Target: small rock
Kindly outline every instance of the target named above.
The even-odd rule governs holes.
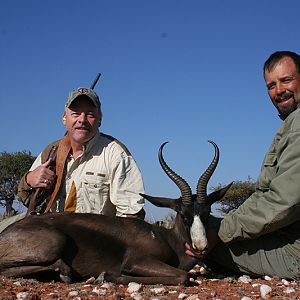
[[[158,287],[160,288],[154,288],[150,289],[151,292],[157,294],[163,293],[167,290],[163,287]]]
[[[267,281],[271,281],[272,279],[270,276],[266,275],[265,274],[264,279]]]
[[[96,278],[95,277],[91,277],[84,282],[87,284],[91,284],[95,282]]]
[[[196,264],[190,271],[189,269],[189,273],[193,274],[197,272],[200,268],[200,265]]]
[[[69,294],[70,297],[73,297],[78,296],[78,291],[70,291]]]
[[[210,294],[210,296],[214,298],[217,294],[216,291],[212,291]]]
[[[112,288],[114,285],[113,283],[103,283],[101,286],[101,288],[108,289]]]
[[[240,299],[242,300],[253,300],[249,297],[245,296]]]
[[[19,292],[20,293],[17,293],[16,297],[18,298],[16,299],[24,300],[22,299],[26,299],[26,297],[30,294],[27,292]]]
[[[83,289],[87,290],[92,289],[92,285],[90,284],[86,284],[82,286],[82,290]]]
[[[286,286],[290,285],[289,284],[289,281],[285,280],[287,279],[282,279],[281,282]]]
[[[17,286],[21,286],[21,282],[17,281],[12,283]]]
[[[287,294],[295,292],[295,289],[293,288],[286,288],[282,291]]]
[[[198,296],[199,295],[191,295],[187,297],[186,300],[200,300]]]
[[[235,279],[234,277],[226,277],[225,279],[224,277],[224,282],[232,283],[236,280]]]
[[[92,291],[94,293],[98,295],[99,296],[105,296],[107,294],[107,290],[102,288],[98,289],[100,288],[94,287]]]
[[[238,278],[238,282],[246,283],[250,283],[252,280],[248,275],[244,275]]]
[[[130,294],[135,293],[133,292],[137,292],[141,289],[142,285],[135,282],[130,282],[128,285],[127,292]]]
[[[178,299],[186,299],[184,298],[188,297],[188,295],[184,293],[180,293],[178,296]]]
[[[261,296],[263,299],[267,299],[271,297],[272,288],[269,286],[264,284],[260,286],[260,292]]]
[[[142,295],[137,292],[134,292],[130,294],[131,298],[133,298],[135,300],[141,300],[144,298],[141,296]]]
[[[197,283],[198,285],[202,285],[203,281],[198,279],[193,282]]]

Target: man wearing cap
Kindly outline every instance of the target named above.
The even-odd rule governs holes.
[[[62,121],[68,131],[62,139],[47,146],[42,153],[38,156],[30,169],[22,178],[18,188],[18,197],[24,204],[36,188],[42,188],[51,192],[43,212],[57,212],[68,211],[73,212],[103,214],[111,216],[134,217],[144,218],[144,200],[138,193],[144,193],[142,177],[136,163],[127,148],[115,138],[99,132],[102,118],[101,106],[98,95],[91,89],[81,87],[70,92],[65,106]],[[50,160],[46,160],[53,145],[57,148],[55,171],[49,170]],[[4,228],[0,224],[0,233]],[[23,218],[20,215],[17,219]]]

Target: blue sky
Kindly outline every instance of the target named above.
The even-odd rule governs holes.
[[[177,188],[160,169],[157,157],[158,148],[165,140],[170,142],[165,148],[165,159],[174,170],[188,181],[194,191],[199,175],[204,171],[213,155],[213,147],[206,141],[211,139],[219,145],[221,155],[219,165],[210,182],[210,186],[237,180],[245,180],[249,176],[256,180],[262,159],[280,122],[267,94],[262,75],[262,65],[272,52],[279,50],[290,50],[300,53],[299,24],[300,1],[294,0],[211,1],[139,0],[91,0],[87,1],[69,0],[40,1],[36,0],[1,0],[0,5],[0,98],[2,123],[0,151],[13,152],[29,149],[35,156],[50,142],[60,138],[64,133],[61,118],[68,91],[79,86],[90,86],[98,72],[103,73],[95,90],[100,95],[103,112],[102,131],[114,136],[126,144],[133,154],[143,174],[146,192],[155,195],[175,197],[179,196]],[[148,217],[158,218],[166,211],[147,205]]]

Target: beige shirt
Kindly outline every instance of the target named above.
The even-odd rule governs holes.
[[[138,193],[144,193],[144,187],[141,173],[135,161],[125,146],[110,136],[98,133],[92,140],[87,143],[82,154],[76,160],[69,154],[64,172],[65,182],[63,179],[61,187],[51,207],[51,211],[59,212],[63,211],[65,202],[70,192],[73,181],[76,188],[76,194],[77,202],[75,212],[84,213],[90,213],[123,216],[137,213],[144,207],[144,200]],[[33,164],[30,170],[34,169],[41,164],[41,153]]]

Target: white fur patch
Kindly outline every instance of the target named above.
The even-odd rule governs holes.
[[[204,250],[207,245],[207,241],[205,228],[202,222],[201,221],[199,216],[194,216],[194,220],[190,230],[191,239],[193,248],[202,251],[200,250]]]
[[[154,232],[152,231],[149,233],[151,234],[151,238],[154,239],[156,238],[156,236]]]

